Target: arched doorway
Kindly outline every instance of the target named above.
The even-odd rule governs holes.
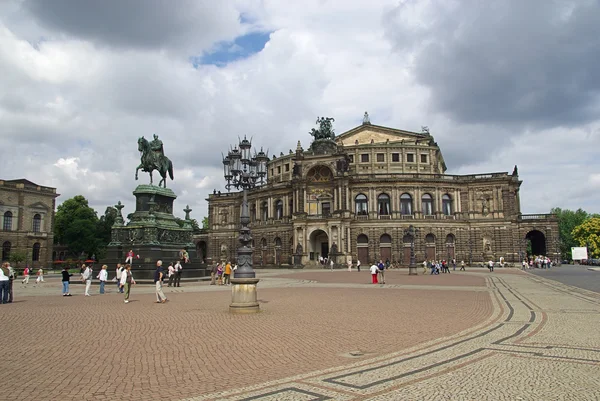
[[[452,234],[448,234],[446,237],[447,258],[447,261],[450,262],[455,256],[455,236]]]
[[[369,256],[368,241],[369,243],[368,237],[364,234],[360,234],[357,238],[357,260],[361,261],[361,264],[366,265],[370,264],[369,263]]]
[[[207,245],[205,241],[199,241],[196,245],[196,252],[197,256],[201,263],[205,263],[206,255]]]
[[[320,256],[326,259],[329,255],[329,239],[327,233],[324,231],[319,229],[314,231],[310,234],[309,241],[309,250],[310,260],[314,260],[318,261]]]
[[[531,249],[532,255],[546,255],[547,250],[546,249],[546,239],[545,235],[541,232],[537,230],[532,230],[526,234],[525,238],[530,241],[531,245]]]
[[[426,244],[425,256],[427,260],[435,261],[436,259],[436,250],[435,239],[435,235],[431,233],[430,233],[425,236],[425,246]]]
[[[391,236],[387,234],[383,234],[380,238],[380,245],[379,243],[380,251],[380,259],[385,262],[388,261],[392,262],[391,261],[391,253],[392,241]]]

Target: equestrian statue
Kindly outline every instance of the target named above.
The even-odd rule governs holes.
[[[164,151],[163,144],[156,134],[154,134],[154,139],[150,142],[143,137],[143,136],[138,139],[138,149],[141,153],[141,164],[136,168],[135,179],[138,180],[138,171],[141,170],[150,174],[150,183],[152,186],[152,174],[153,170],[157,170],[160,174],[162,178],[159,182],[158,187],[162,184],[165,189],[166,187],[166,177],[168,172],[170,179],[173,180],[173,166],[171,160],[164,155]]]

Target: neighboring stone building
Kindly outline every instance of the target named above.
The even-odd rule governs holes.
[[[55,205],[55,201],[58,195],[55,188],[41,186],[24,179],[16,180],[0,180],[0,243],[2,247],[2,261],[9,260],[11,252],[20,251],[25,251],[27,255],[25,262],[34,267],[42,266],[46,267],[51,265],[52,261],[53,237],[54,239],[53,229]]]
[[[319,257],[334,256],[337,263],[345,263],[348,258],[359,259],[363,265],[379,259],[395,261],[406,267],[409,263],[411,238],[405,231],[412,224],[417,230],[414,243],[417,262],[426,259],[453,259],[476,262],[503,257],[506,262],[515,262],[524,256],[529,242],[534,254],[544,254],[558,259],[558,224],[555,216],[545,214],[525,215],[521,213],[519,197],[520,182],[516,166],[511,174],[504,172],[468,175],[447,175],[445,162],[438,144],[426,129],[421,133],[399,130],[371,124],[366,113],[363,124],[335,137],[332,132],[326,132],[314,141],[308,150],[303,150],[299,140],[296,150],[269,160],[267,184],[248,193],[253,241],[255,266],[292,264],[293,255],[298,254],[304,265],[316,265]],[[207,248],[207,261],[229,258],[235,259],[240,218],[241,192],[209,194],[209,233],[196,237],[197,246]]]

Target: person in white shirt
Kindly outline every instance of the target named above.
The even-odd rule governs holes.
[[[174,281],[175,277],[175,269],[172,262],[171,262],[168,267],[168,287],[171,287]]]
[[[43,269],[44,268],[40,267],[37,273],[37,276],[36,283],[44,282],[43,273]]]
[[[93,272],[91,266],[92,265],[88,265],[84,271],[82,275],[82,279],[84,280],[86,285],[85,290],[85,296],[91,296],[89,292],[91,285]]]
[[[379,269],[376,263],[373,263],[371,267],[370,268],[370,272],[372,276],[372,284],[378,284],[377,276],[378,276]]]
[[[357,271],[360,272],[360,268],[361,264],[360,260],[357,259]]]
[[[332,260],[330,260],[330,270],[333,271],[334,267],[334,261]]]
[[[120,283],[122,275],[123,272],[125,268],[119,263],[117,263],[116,274],[116,280],[118,291],[121,293],[125,292],[124,291],[123,287]]]
[[[494,270],[494,263],[491,259],[488,263],[488,268],[490,272],[493,272]]]
[[[131,271],[131,265],[126,264],[125,269],[121,274],[121,278],[119,282],[120,287],[124,288],[124,292],[125,298],[124,303],[129,303],[129,299],[131,287],[136,284]]]
[[[102,268],[97,276],[100,282],[100,286],[99,293],[104,295],[105,291],[105,282],[107,281],[108,275],[107,269],[108,265],[103,265]]]
[[[180,287],[180,282],[183,268],[180,262],[181,261],[177,261],[174,267],[175,269],[175,280],[173,284],[174,287]]]
[[[9,295],[9,274],[8,263],[3,263],[0,269],[0,304],[4,304],[8,303]]]

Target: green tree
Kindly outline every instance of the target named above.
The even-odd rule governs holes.
[[[200,231],[200,228],[197,220],[195,219],[191,219],[191,223],[193,230],[194,233],[196,233]]]
[[[17,250],[11,252],[9,258],[10,263],[16,266],[17,268],[19,265],[19,263],[26,261],[27,257],[27,255],[26,251],[21,251]]]
[[[573,211],[568,209],[554,208],[550,212],[558,216],[559,236],[561,243],[561,253],[564,258],[570,259],[572,258],[571,251],[571,247],[578,246],[578,244],[572,236],[573,229],[578,226],[588,219],[591,216],[581,208],[575,211]]]
[[[572,236],[577,245],[582,246],[589,246],[588,251],[590,253],[587,258],[596,258],[600,257],[600,217],[592,217],[573,229]]]
[[[89,257],[97,252],[102,241],[98,236],[98,224],[99,220],[95,210],[89,206],[87,199],[81,195],[76,196],[67,200],[57,207],[57,211],[55,215],[55,242],[68,246],[69,252],[78,257],[82,252]]]
[[[202,229],[208,229],[209,227],[209,221],[208,217],[203,217],[202,220]]]

